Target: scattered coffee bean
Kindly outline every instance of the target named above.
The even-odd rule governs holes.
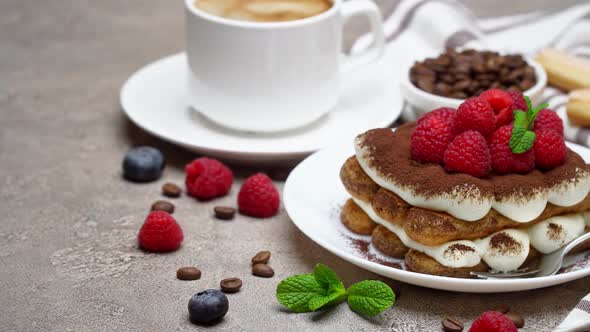
[[[158,200],[151,205],[151,211],[161,210],[162,211],[168,212],[169,214],[173,214],[175,209],[175,206],[171,203],[167,201],[162,200]]]
[[[459,332],[463,331],[464,327],[463,323],[456,318],[454,317],[445,317],[441,322],[444,331],[447,332]]]
[[[494,311],[498,311],[504,314],[508,313],[510,311],[510,307],[504,304],[500,304],[493,309]]]
[[[233,219],[236,212],[236,209],[231,207],[221,206],[215,206],[214,209],[215,217],[222,220],[229,220]]]
[[[208,289],[193,295],[189,301],[188,306],[188,310],[191,322],[197,324],[210,323],[218,320],[225,316],[229,308],[229,303],[225,294],[218,290],[212,289]]]
[[[525,324],[524,319],[521,315],[515,312],[509,311],[511,312],[505,313],[505,316],[511,320],[515,325],[518,328],[522,328],[524,325]]]
[[[536,75],[534,70],[524,59],[521,55],[502,55],[496,52],[486,51],[465,50],[460,52],[453,49],[448,49],[436,58],[428,58],[421,62],[416,62],[410,70],[410,80],[417,87],[427,92],[442,96],[460,99],[477,96],[486,90],[493,88],[522,91],[529,89],[536,83]]]
[[[180,187],[173,183],[165,183],[162,187],[162,193],[163,195],[168,197],[175,198],[180,197],[182,190]]]
[[[267,278],[270,278],[274,276],[274,271],[271,267],[266,264],[262,263],[257,263],[252,266],[252,274],[256,276]]]
[[[234,293],[239,291],[242,285],[242,281],[238,278],[228,278],[221,280],[220,285],[221,290],[226,293]]]
[[[136,182],[149,182],[160,178],[165,165],[165,161],[164,157],[160,151],[152,147],[146,146],[139,146],[128,151],[123,160],[123,174],[126,179]]]
[[[271,255],[270,251],[259,251],[251,260],[252,264],[256,264],[261,263],[265,264],[268,263],[269,260]]]
[[[201,271],[195,267],[183,267],[177,270],[177,278],[181,280],[196,280],[200,279],[201,275]]]

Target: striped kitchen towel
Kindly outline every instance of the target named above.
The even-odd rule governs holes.
[[[590,331],[590,293],[580,301],[577,305],[568,315],[558,327],[553,331],[556,332],[584,331]]]
[[[427,56],[436,54],[446,47],[476,47],[508,52],[517,52],[533,57],[539,51],[547,47],[556,48],[578,56],[590,58],[590,2],[586,1],[561,10],[539,8],[539,1],[529,1],[532,11],[521,8],[521,13],[514,15],[479,18],[460,1],[452,0],[376,0],[383,12],[385,33],[388,42],[386,57],[395,64],[405,64]],[[553,87],[547,87],[541,102],[547,102],[564,120],[566,139],[590,147],[590,128],[580,128],[570,124],[565,113],[567,94]],[[350,43],[350,52],[354,54],[368,47],[372,42],[367,35],[359,37],[360,33],[368,29],[359,22],[352,23],[344,38]],[[406,106],[399,122],[414,121],[419,115]],[[470,6],[482,6],[487,2],[467,1]],[[507,1],[498,1],[498,7],[502,7],[501,3],[511,3]],[[522,8],[524,1],[517,4]],[[541,1],[550,6],[551,2]]]

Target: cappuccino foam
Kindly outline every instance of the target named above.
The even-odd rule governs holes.
[[[288,21],[302,19],[317,15],[330,9],[333,4],[328,0],[196,0],[195,7],[212,15],[236,20],[262,22],[271,22]]]

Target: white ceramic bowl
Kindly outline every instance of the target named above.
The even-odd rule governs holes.
[[[412,62],[402,68],[401,87],[402,94],[405,99],[415,111],[418,116],[440,107],[448,107],[457,108],[465,99],[459,99],[444,97],[429,93],[417,87],[411,82],[409,73],[411,68],[414,63]],[[525,56],[524,59],[530,66],[534,68],[537,80],[535,85],[523,93],[532,100],[533,104],[537,104],[542,97],[543,91],[547,83],[547,75],[543,67],[537,62],[530,58]]]

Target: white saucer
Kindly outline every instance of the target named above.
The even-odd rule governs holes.
[[[566,265],[579,264],[579,269],[547,277],[498,280],[483,280],[454,278],[421,274],[387,266],[380,263],[397,263],[403,266],[403,261],[383,256],[370,246],[368,254],[363,250],[359,250],[359,241],[368,242],[370,237],[356,235],[348,231],[340,222],[340,208],[350,196],[343,187],[339,178],[339,172],[342,165],[347,158],[354,154],[353,144],[348,141],[320,151],[310,156],[302,162],[290,173],[283,190],[283,200],[288,214],[296,226],[313,241],[334,254],[358,266],[378,274],[404,282],[425,287],[454,291],[480,293],[518,291],[545,287],[563,283],[590,275],[590,252],[566,257]],[[568,147],[580,154],[586,162],[590,162],[590,150],[581,146],[568,143]]]
[[[202,154],[227,160],[245,163],[282,163],[296,161],[317,150],[338,142],[346,142],[351,143],[356,134],[375,127],[387,127],[397,119],[401,112],[403,104],[398,87],[397,75],[393,66],[384,60],[357,71],[345,75],[343,79],[342,98],[333,111],[307,127],[287,132],[272,134],[238,132],[218,126],[209,121],[196,111],[188,106],[186,91],[187,69],[186,57],[183,52],[159,60],[142,68],[131,76],[121,89],[120,100],[123,110],[135,124],[154,135],[165,140]]]

